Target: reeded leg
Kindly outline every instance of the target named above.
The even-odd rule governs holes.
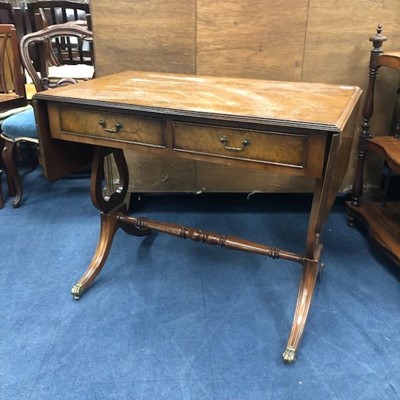
[[[92,165],[91,186],[91,195],[93,203],[101,212],[101,225],[100,236],[95,253],[91,262],[84,274],[72,289],[71,293],[77,301],[82,294],[91,284],[98,275],[103,267],[109,254],[114,236],[119,227],[129,234],[140,236],[147,235],[151,230],[144,230],[134,226],[130,226],[119,219],[119,215],[126,215],[127,213],[124,201],[128,185],[128,172],[125,159],[122,150],[112,150],[120,176],[121,187],[109,196],[104,197],[103,192],[102,181],[104,169],[104,157],[110,152],[104,148],[96,148],[94,154],[94,160]]]
[[[322,233],[330,210],[336,197],[346,169],[347,162],[351,147],[351,140],[348,139],[352,129],[348,128],[341,136],[333,136],[331,140],[328,159],[323,177],[316,179],[308,227],[305,257],[294,316],[293,322],[286,349],[283,354],[283,361],[286,363],[293,363],[296,359],[296,352],[303,334],[313,295],[316,282],[321,268],[320,264],[322,248]]]
[[[78,300],[82,294],[90,285],[100,272],[105,263],[109,253],[115,233],[118,229],[119,226],[115,214],[107,214],[101,213],[101,228],[99,241],[93,258],[85,273],[71,290],[71,294],[73,295],[75,300]]]
[[[299,289],[293,323],[286,349],[283,354],[283,361],[286,363],[294,363],[296,360],[296,352],[304,330],[313,295],[316,282],[319,272],[319,260],[308,260],[304,266],[301,281]]]
[[[313,201],[311,209],[307,237],[306,256],[303,266],[302,276],[299,287],[295,311],[291,330],[285,351],[282,356],[285,363],[294,363],[296,360],[296,353],[305,328],[306,323],[312,299],[317,279],[321,268],[320,263],[322,248],[321,237],[320,233],[322,230],[326,220],[330,206],[333,202],[332,198],[336,192],[329,190],[332,183],[329,178],[325,177],[325,179],[316,181],[316,185],[314,191]],[[336,143],[333,141],[331,151],[335,148]]]

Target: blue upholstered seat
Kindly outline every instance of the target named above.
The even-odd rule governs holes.
[[[12,140],[19,139],[30,139],[37,140],[37,133],[34,112],[33,108],[31,108],[13,115],[7,118],[2,122],[1,126],[2,136],[6,139]]]

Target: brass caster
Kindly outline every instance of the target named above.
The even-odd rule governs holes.
[[[283,358],[284,363],[291,364],[295,362],[296,360],[296,356],[295,349],[292,347],[288,346],[282,356]]]
[[[83,292],[83,287],[79,284],[77,284],[71,289],[71,293],[73,297],[76,301],[80,299],[80,296]]]

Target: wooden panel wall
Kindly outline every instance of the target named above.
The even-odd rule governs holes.
[[[196,45],[197,69],[198,74],[222,75],[268,79],[291,80],[299,81],[301,78],[306,28],[308,0],[291,1],[289,6],[287,0],[273,1],[250,1],[228,0],[220,3],[208,0],[197,0],[197,41]]]
[[[91,3],[92,22],[95,39],[96,73],[100,76],[129,69],[134,70],[147,70],[169,72],[196,73],[195,61],[196,25],[195,0],[175,0],[171,1],[155,0],[121,0],[112,2],[108,0],[96,0]]]
[[[283,80],[321,82],[360,86],[366,90],[368,60],[370,48],[368,37],[373,34],[378,23],[383,23],[385,34],[390,38],[384,49],[400,49],[400,13],[399,0],[230,0],[222,2],[211,0],[120,0],[114,3],[107,0],[96,0],[91,2],[96,59],[96,71],[99,76],[130,69],[233,76]],[[131,190],[142,192],[149,191],[286,191],[290,190],[301,191],[310,190],[309,182],[279,177],[265,178],[262,174],[199,163],[147,157],[128,154],[132,179]],[[388,127],[398,76],[395,72],[381,70],[376,100],[377,104],[374,125],[383,130]],[[376,184],[377,179],[374,162],[370,162],[366,183]],[[354,153],[343,186],[344,191],[350,186],[355,158]]]

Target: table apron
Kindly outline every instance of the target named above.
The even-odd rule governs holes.
[[[62,140],[136,151],[231,165],[262,169],[276,173],[321,178],[324,172],[327,151],[320,151],[329,145],[329,133],[317,131],[293,129],[270,125],[265,126],[259,125],[249,128],[249,124],[237,123],[233,125],[224,123],[204,121],[200,119],[182,120],[176,117],[172,118],[148,116],[132,112],[126,113],[113,112],[108,110],[74,108],[70,105],[64,106],[53,102],[48,107],[51,137]]]

